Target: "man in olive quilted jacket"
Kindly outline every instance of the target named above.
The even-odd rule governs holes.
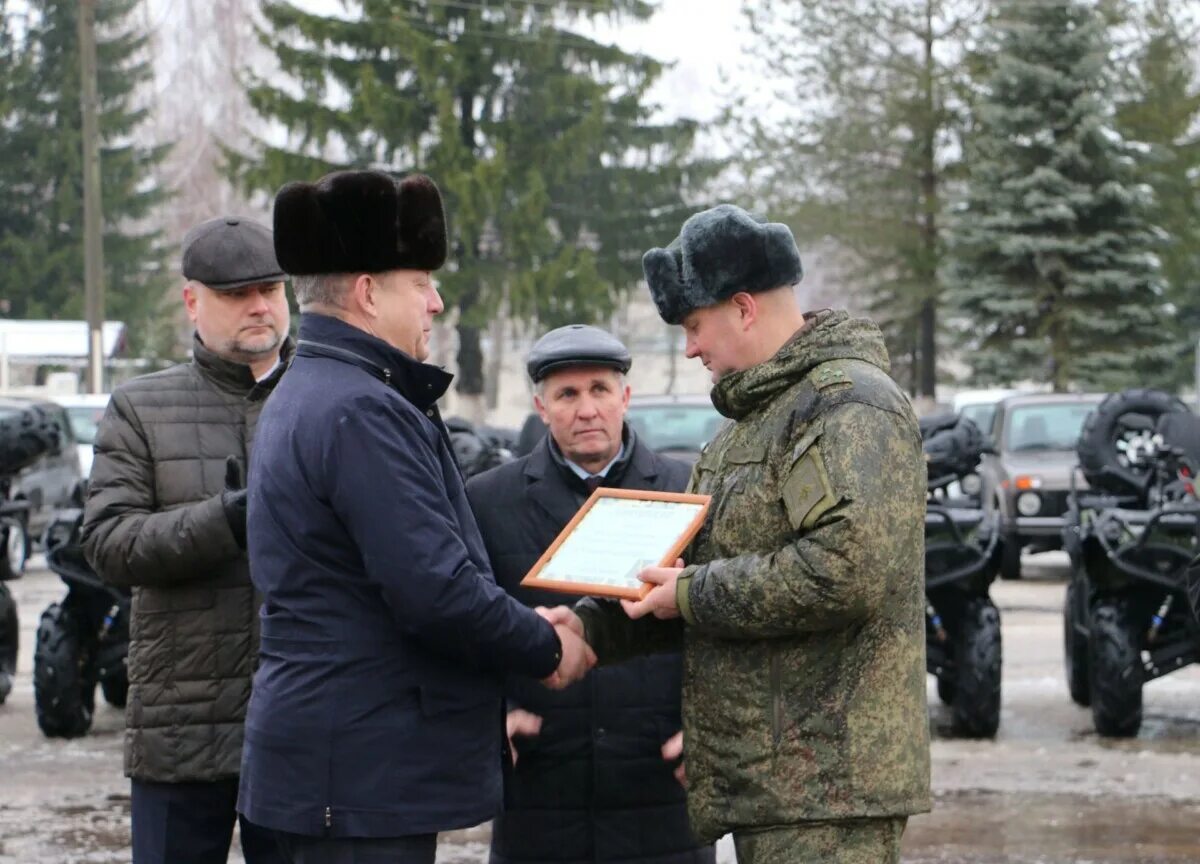
[[[127,382],[116,389],[98,430],[82,539],[88,560],[108,583],[133,588],[125,769],[132,782],[133,864],[215,864],[226,861],[234,827],[244,720],[257,653],[257,601],[249,576],[245,531],[245,495],[242,478],[262,403],[277,381],[292,350],[284,282],[268,228],[243,219],[222,216],[199,225],[185,237],[182,262],[184,303],[195,330],[192,361]],[[242,819],[241,843],[247,864],[279,861],[272,835]]]

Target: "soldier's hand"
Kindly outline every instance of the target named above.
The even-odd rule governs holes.
[[[563,624],[559,624],[554,626],[560,640],[562,654],[558,668],[552,675],[542,681],[550,689],[562,689],[584,678],[589,670],[596,665],[596,656],[589,645],[574,630]]]
[[[513,766],[517,763],[518,751],[513,740],[515,736],[525,737],[536,737],[540,732],[542,721],[542,717],[522,709],[514,709],[506,714],[506,732]]]
[[[662,745],[661,751],[664,761],[671,762],[678,762],[674,770],[674,776],[682,786],[687,787],[685,764],[683,760],[683,732],[679,731]]]
[[[582,621],[572,609],[566,606],[558,606],[553,608],[541,607],[535,607],[535,612],[553,625],[564,625],[573,631],[581,638],[586,639],[586,635]]]
[[[621,605],[631,619],[637,619],[652,613],[656,618],[667,619],[679,617],[679,611],[676,599],[676,583],[679,575],[685,567],[682,559],[678,559],[674,568],[656,567],[647,568],[639,573],[639,579],[645,583],[656,586],[640,601],[621,600]]]

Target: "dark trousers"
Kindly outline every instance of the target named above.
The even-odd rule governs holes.
[[[133,780],[131,798],[133,864],[226,864],[235,822],[239,822],[242,851],[247,864],[284,864],[272,831],[251,824],[237,814],[236,807],[238,780],[233,778],[214,782],[176,783],[156,783]]]
[[[334,838],[312,837],[281,832],[275,833],[287,864],[434,864],[436,855],[437,835],[431,834],[392,838]]]

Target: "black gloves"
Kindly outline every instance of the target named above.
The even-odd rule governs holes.
[[[240,548],[246,549],[247,494],[242,469],[236,457],[231,455],[226,458],[225,490],[221,494],[222,505],[233,534]]]

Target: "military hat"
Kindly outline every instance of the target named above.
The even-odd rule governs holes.
[[[650,249],[643,257],[643,272],[661,318],[669,324],[678,324],[693,310],[714,305],[740,292],[756,293],[798,283],[803,273],[798,249],[791,231],[785,224],[764,222],[732,204],[723,204],[691,216],[683,225],[679,236],[666,247]]]
[[[315,183],[292,182],[281,188],[274,201],[275,251],[286,273],[297,275],[345,273],[376,273],[399,269],[433,271],[444,265],[447,255],[447,230],[441,194],[434,182],[424,175],[411,174],[399,179],[381,171],[344,171],[328,174]]]
[[[551,372],[564,368],[576,366],[604,366],[613,368],[622,373],[627,372],[631,366],[631,357],[627,348],[613,335],[597,327],[577,324],[557,328],[545,334],[535,344],[527,358],[527,372],[534,383],[538,382]]]
[[[284,281],[286,276],[275,256],[271,230],[256,222],[238,217],[224,216],[206,221],[188,231],[183,240],[181,270],[185,279],[198,281],[215,290],[228,291],[252,284]]]

